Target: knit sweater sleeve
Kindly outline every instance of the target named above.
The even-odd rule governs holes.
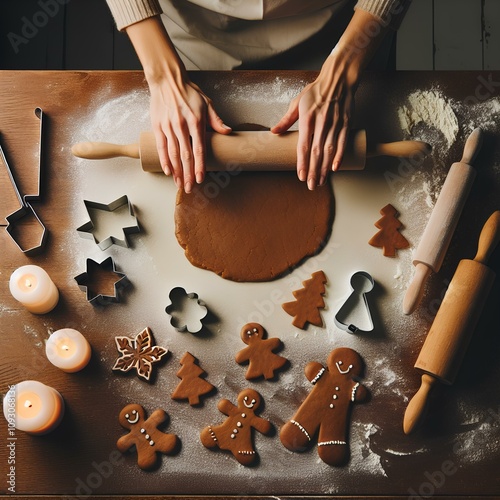
[[[106,0],[108,5],[115,20],[118,29],[122,30],[128,26],[135,23],[150,17],[161,14],[162,10],[159,4],[158,0]]]
[[[398,29],[412,0],[358,0],[355,9],[360,9],[368,12],[379,18],[383,23],[394,29]]]

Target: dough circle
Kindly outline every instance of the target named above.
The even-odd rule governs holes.
[[[295,172],[219,172],[207,174],[204,184],[196,185],[190,194],[178,191],[175,214],[176,236],[189,261],[195,266],[212,271],[225,279],[242,282],[270,281],[286,273],[306,258],[319,252],[325,246],[331,231],[334,212],[334,199],[330,182],[309,192],[305,183],[298,180]]]

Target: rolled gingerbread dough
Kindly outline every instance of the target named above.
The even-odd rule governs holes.
[[[185,194],[181,189],[178,193],[175,213],[176,235],[179,243],[185,250],[186,257],[195,266],[212,271],[226,279],[242,282],[267,281],[277,278],[296,266],[304,259],[319,252],[329,238],[334,214],[334,199],[330,183],[309,192],[305,183],[298,180],[295,172],[240,172],[229,174],[225,172],[208,174],[204,183],[196,186],[190,194]]]

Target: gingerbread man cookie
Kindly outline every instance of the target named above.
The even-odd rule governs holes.
[[[327,368],[316,362],[308,363],[305,368],[305,375],[314,387],[291,420],[284,425],[280,433],[280,440],[286,448],[292,451],[304,451],[318,431],[318,454],[323,461],[330,465],[342,465],[349,459],[349,450],[347,444],[347,428],[351,404],[355,402],[362,402],[367,399],[368,393],[367,389],[353,378],[361,376],[363,372],[363,361],[359,354],[350,348],[338,348],[331,352],[327,361]]]
[[[248,380],[257,378],[263,375],[266,380],[274,378],[274,372],[284,366],[287,361],[287,359],[272,352],[280,347],[283,344],[279,338],[275,338],[265,339],[265,330],[259,323],[249,323],[244,325],[241,331],[240,336],[243,342],[249,346],[237,353],[235,358],[237,363],[241,364],[249,360],[249,365],[245,377]]]
[[[157,460],[157,453],[171,454],[177,445],[177,436],[173,434],[166,434],[156,428],[167,419],[167,413],[161,409],[156,409],[146,421],[144,408],[137,404],[130,404],[121,410],[119,417],[119,421],[122,426],[131,432],[121,437],[117,442],[117,448],[123,453],[133,446],[136,446],[138,457],[138,466],[142,469],[148,469],[154,466]]]
[[[238,406],[233,405],[229,400],[225,399],[221,400],[218,405],[218,409],[228,417],[222,424],[214,426],[209,426],[202,430],[200,434],[200,438],[203,445],[208,448],[217,448],[230,451],[240,464],[245,465],[250,465],[256,460],[256,452],[253,447],[252,438],[252,430],[253,428],[263,434],[268,434],[272,428],[270,421],[257,416],[255,412],[261,404],[261,397],[259,393],[252,389],[246,389],[239,393],[238,398]]]

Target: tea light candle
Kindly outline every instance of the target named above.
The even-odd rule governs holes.
[[[57,288],[50,278],[46,271],[39,267],[34,265],[27,265],[19,268],[11,274],[9,285],[11,294],[18,301],[29,311],[36,314],[44,314],[51,311],[57,305],[59,298],[59,293]]]
[[[3,409],[5,417],[10,424],[12,416],[12,408],[14,408],[14,425],[16,429],[35,435],[45,434],[53,430],[58,426],[62,419],[64,414],[64,401],[59,392],[52,388],[37,381],[29,380],[11,386],[3,401]]]
[[[91,349],[90,345],[83,335],[79,331],[69,328],[65,328],[53,332],[46,343],[46,355],[50,362],[55,366],[66,372],[76,372],[84,368],[89,362],[91,355]]]

